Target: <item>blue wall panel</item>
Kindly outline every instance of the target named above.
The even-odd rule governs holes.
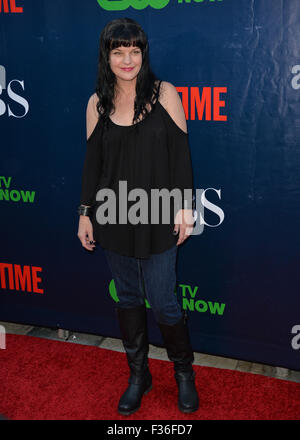
[[[101,247],[92,254],[83,249],[77,237],[78,223],[77,208],[79,201],[82,168],[85,151],[85,111],[88,98],[94,91],[97,71],[99,35],[106,23],[114,18],[129,17],[138,21],[149,36],[151,66],[158,77],[175,85],[185,105],[196,188],[206,190],[206,199],[215,205],[204,208],[205,225],[201,234],[192,236],[178,249],[178,295],[189,312],[193,348],[197,351],[291,368],[299,370],[300,334],[299,298],[300,222],[300,26],[300,4],[298,0],[144,1],[79,0],[51,1],[15,1],[21,11],[5,10],[3,0],[0,15],[0,115],[1,139],[0,194],[1,221],[0,288],[0,320],[62,328],[116,337],[120,336],[115,314],[110,272]],[[226,120],[209,119],[209,113],[200,114],[197,107],[193,119],[193,92],[202,95],[206,87],[215,93],[220,86],[224,106],[219,109]],[[162,344],[160,334],[149,308],[150,339],[152,343]],[[24,277],[24,284],[17,285],[18,269]],[[225,216],[220,219],[215,207]]]

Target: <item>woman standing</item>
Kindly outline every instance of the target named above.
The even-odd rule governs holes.
[[[87,147],[83,169],[78,236],[84,248],[91,251],[97,241],[103,249],[114,279],[119,300],[116,311],[130,372],[127,388],[119,400],[118,412],[127,416],[140,408],[142,396],[152,389],[152,378],[148,363],[149,345],[147,331],[146,297],[149,302],[162,335],[169,359],[174,362],[175,377],[178,387],[178,406],[182,412],[191,412],[198,409],[198,396],[194,381],[195,375],[192,365],[194,358],[190,343],[186,314],[182,309],[175,294],[177,248],[190,234],[194,223],[192,190],[193,186],[192,169],[185,115],[177,90],[171,83],[157,80],[150,67],[148,42],[144,31],[138,23],[128,17],[110,21],[102,31],[100,38],[99,67],[96,91],[89,99],[86,112],[87,130]],[[125,200],[124,192],[120,193],[120,185],[125,183],[128,190],[139,188],[148,196],[147,201],[139,208],[151,207],[144,222],[126,222],[116,219],[125,203],[133,209],[132,199]],[[189,196],[178,203],[174,198],[163,198],[162,208],[170,206],[170,222],[162,221],[161,210],[149,205],[150,193],[153,188],[160,190],[179,188],[183,197],[183,189],[190,189]],[[115,194],[108,204],[99,194],[105,187]],[[149,213],[159,212],[159,220],[155,223]],[[108,219],[103,213],[108,211],[113,214]]]

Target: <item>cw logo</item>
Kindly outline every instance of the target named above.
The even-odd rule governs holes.
[[[140,10],[145,9],[148,5],[155,9],[160,9],[164,8],[168,4],[170,0],[97,0],[98,4],[105,10],[116,11],[124,10],[130,7],[130,6],[135,9]],[[178,0],[178,3],[191,3],[192,0],[183,0]],[[197,0],[193,0],[194,2],[199,3],[203,3],[205,0]],[[213,2],[220,2],[224,0],[206,0],[206,1]]]
[[[155,9],[162,9],[168,4],[170,0],[97,0],[98,3],[103,9],[111,11],[119,11],[127,9],[131,6],[133,8],[139,10],[145,9],[148,5]]]

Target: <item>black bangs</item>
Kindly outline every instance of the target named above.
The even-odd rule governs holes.
[[[142,39],[138,38],[125,39],[119,38],[115,38],[111,39],[109,46],[111,51],[112,50],[121,46],[129,47],[131,46],[138,47],[142,50],[144,49],[145,45],[145,43],[140,40]]]
[[[125,28],[120,26],[115,29],[108,37],[107,45],[109,50],[112,50],[121,46],[129,47],[134,46],[138,47],[143,51],[147,44],[146,38],[143,35],[138,29],[130,27]]]
[[[138,47],[144,52],[148,45],[147,40],[147,36],[139,24],[133,20],[128,18],[118,19],[114,20],[107,24],[107,28],[105,28],[104,37],[105,47],[106,53],[121,46],[128,47],[133,46]]]

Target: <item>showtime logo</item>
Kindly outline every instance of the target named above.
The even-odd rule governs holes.
[[[162,9],[169,4],[170,0],[97,0],[98,3],[103,9],[111,11],[119,11],[127,9],[130,7],[134,9],[140,10],[144,9],[149,6],[155,9]],[[205,4],[212,3],[210,4],[219,3],[224,0],[177,0],[178,5],[179,4],[201,3]]]
[[[0,14],[1,12],[8,13],[23,13],[23,7],[17,6],[16,4],[16,0],[0,0]],[[19,4],[19,1],[18,2]]]
[[[36,293],[43,294],[44,290],[40,288],[39,283],[42,282],[42,278],[38,277],[39,272],[43,271],[41,267],[32,266],[28,265],[22,266],[18,264],[4,263],[0,263],[0,283],[1,289],[22,291],[29,293]]]
[[[220,114],[221,107],[225,107],[225,101],[221,100],[220,94],[227,93],[227,87],[203,87],[201,96],[200,97],[199,87],[176,87],[176,90],[181,93],[182,97],[182,103],[185,113],[186,119],[192,120],[221,121],[227,121],[227,115]],[[189,88],[190,90],[190,98],[189,95]],[[190,114],[188,113],[190,108]],[[196,111],[197,113],[197,119],[196,116]]]

